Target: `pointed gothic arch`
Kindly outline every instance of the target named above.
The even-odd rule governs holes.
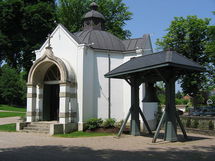
[[[76,101],[76,81],[75,74],[71,67],[67,63],[67,62],[55,56],[54,55],[51,47],[47,47],[42,57],[36,60],[32,66],[29,72],[28,78],[27,103],[27,122],[32,122],[41,120],[46,121],[56,120],[63,124],[71,122],[71,102]]]
[[[60,72],[60,82],[64,83],[73,81],[70,79],[73,79],[69,77],[67,68],[64,62],[59,58],[53,55],[51,48],[45,48],[47,49],[42,57],[36,60],[32,66],[29,72],[28,79],[28,84],[30,84],[34,85],[43,83],[44,78],[47,71],[52,65],[56,65],[58,69]]]

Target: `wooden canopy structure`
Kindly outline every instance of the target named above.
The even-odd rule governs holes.
[[[130,59],[130,60],[109,72],[104,76],[108,78],[124,79],[130,84],[131,88],[131,106],[127,116],[124,122],[119,131],[118,136],[120,136],[130,115],[131,115],[131,125],[130,127],[131,135],[140,135],[140,129],[139,114],[141,115],[144,122],[149,132],[152,133],[144,116],[139,106],[139,86],[144,82],[149,82],[164,81],[166,86],[166,107],[163,114],[156,131],[153,140],[154,143],[158,136],[162,123],[165,122],[165,129],[164,140],[171,141],[177,141],[177,121],[181,128],[185,138],[187,137],[186,133],[181,123],[176,111],[175,102],[175,82],[179,76],[184,75],[195,72],[202,72],[206,70],[197,63],[174,51],[164,51],[155,53],[139,57],[135,57]]]

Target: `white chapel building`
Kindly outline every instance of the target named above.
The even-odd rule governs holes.
[[[27,86],[27,122],[33,122],[48,121],[53,122],[54,129],[63,124],[63,132],[67,132],[73,130],[83,130],[83,126],[86,121],[91,118],[114,118],[119,121],[124,119],[130,107],[130,87],[126,81],[114,79],[108,79],[104,77],[105,74],[134,57],[153,53],[150,37],[148,34],[136,39],[122,40],[110,33],[104,30],[105,17],[97,11],[97,4],[91,3],[91,11],[85,14],[83,24],[83,30],[76,33],[70,33],[63,25],[59,24],[51,34],[47,40],[40,49],[35,51],[36,58],[29,72]],[[155,114],[157,110],[157,103],[154,101],[141,102],[144,98],[144,86],[141,86],[140,93],[140,105],[151,127],[155,129]]]

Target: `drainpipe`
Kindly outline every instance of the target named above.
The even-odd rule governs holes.
[[[111,118],[111,81],[109,77],[108,80],[108,118]],[[111,65],[110,54],[108,54],[108,71],[109,73],[111,69]]]

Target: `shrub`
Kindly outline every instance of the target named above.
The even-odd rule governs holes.
[[[209,130],[213,130],[214,128],[214,124],[212,120],[210,120],[209,123],[208,128],[209,126]]]
[[[187,105],[189,102],[189,100],[183,99],[182,100],[182,104]]]
[[[192,123],[192,128],[197,128],[199,124],[198,120],[193,120]]]
[[[86,125],[86,129],[91,130],[101,127],[101,126],[103,122],[104,121],[100,118],[92,118],[88,120],[87,119]]]
[[[106,128],[110,128],[115,127],[116,120],[111,118],[107,119],[103,122],[103,127]]]
[[[191,127],[191,119],[189,117],[186,122],[186,127]]]
[[[124,121],[122,120],[119,121],[115,123],[115,127],[116,127],[120,128],[122,125]]]
[[[175,101],[176,105],[187,105],[189,101],[185,99],[180,98],[182,99],[176,98]]]
[[[178,105],[184,104],[181,102],[183,102],[182,99],[176,98],[175,100],[175,104]]]

